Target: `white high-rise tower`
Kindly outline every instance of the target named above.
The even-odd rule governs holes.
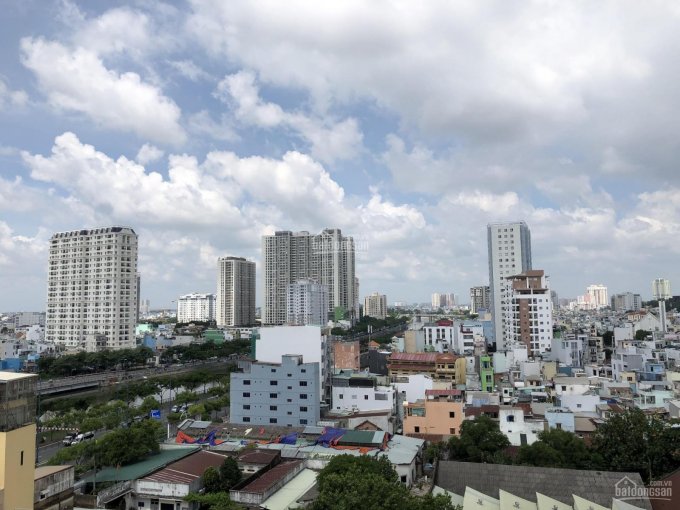
[[[659,302],[659,313],[661,324],[661,328],[664,333],[667,331],[667,322],[665,300],[671,298],[671,289],[669,280],[662,278],[657,278],[652,283],[653,295]]]
[[[519,222],[499,223],[488,224],[487,229],[489,276],[489,283],[491,296],[491,305],[493,316],[495,341],[497,350],[502,350],[505,345],[504,339],[505,337],[503,321],[503,307],[512,305],[502,302],[504,282],[506,277],[526,272],[532,268],[531,245],[530,230],[524,221]]]
[[[54,234],[50,240],[46,326],[46,340],[71,348],[80,348],[88,350],[133,348],[135,344],[135,331],[137,312],[137,256],[138,242],[137,235],[132,228],[114,226],[102,228],[78,230]]]

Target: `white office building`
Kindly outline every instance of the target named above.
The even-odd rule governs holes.
[[[385,319],[387,316],[387,300],[386,295],[375,292],[370,295],[365,297],[364,304],[364,315],[378,319]]]
[[[503,317],[504,344],[505,348],[526,347],[529,355],[541,354],[551,349],[552,339],[552,305],[548,279],[545,275],[543,270],[530,270],[517,275],[506,277],[504,283],[502,300],[503,308]]]
[[[188,323],[196,321],[207,322],[216,320],[216,298],[214,294],[209,294],[191,293],[179,297],[177,303],[177,323]]]
[[[216,305],[216,321],[218,326],[228,327],[239,326],[250,326],[255,324],[256,270],[255,262],[249,261],[241,257],[223,257],[218,259],[218,275]]]
[[[358,281],[355,277],[355,253],[353,237],[344,237],[339,229],[326,229],[318,235],[312,235],[307,232],[278,231],[273,235],[262,236],[262,245],[264,276],[264,295],[262,310],[262,321],[264,325],[275,325],[284,324],[287,319],[287,308],[288,286],[300,280],[308,279],[327,286],[329,296],[328,307],[330,312],[338,308],[347,313],[352,320],[358,316],[356,291],[358,287]]]
[[[286,324],[296,326],[310,325],[319,326],[324,326],[328,323],[329,305],[328,286],[305,279],[289,284],[287,298],[287,315]]]
[[[502,223],[495,223],[487,225],[488,254],[490,293],[490,302],[493,315],[495,342],[498,351],[504,349],[505,332],[503,328],[503,316],[502,293],[506,277],[522,273],[532,268],[531,244],[530,230],[524,221],[520,222]]]
[[[612,310],[621,312],[642,310],[642,302],[641,295],[628,292],[623,293],[616,294],[611,297],[611,306]]]
[[[137,309],[137,257],[138,243],[137,234],[129,227],[114,226],[102,228],[78,230],[54,234],[50,240],[46,324],[46,342],[59,344],[71,348],[84,348],[88,345],[110,349],[134,348],[135,344],[135,332]]]

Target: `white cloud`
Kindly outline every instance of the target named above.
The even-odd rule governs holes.
[[[147,164],[158,160],[163,157],[164,151],[155,146],[148,144],[144,144],[138,152],[136,157],[136,161],[142,165],[146,165]]]
[[[168,61],[169,65],[183,76],[192,81],[208,80],[211,79],[211,75],[190,60],[176,60],[174,61]]]
[[[96,54],[83,48],[71,50],[59,43],[40,39],[26,38],[21,41],[22,61],[27,68],[34,72],[51,105],[58,110],[76,111],[89,116],[92,120],[106,128],[133,132],[140,136],[162,143],[178,144],[184,142],[186,136],[179,122],[181,113],[179,107],[156,87],[143,82],[138,74],[129,72],[120,74],[106,68]]]
[[[22,90],[11,90],[0,76],[0,112],[6,105],[23,106],[28,102],[28,96],[26,92]]]
[[[233,142],[239,140],[239,136],[229,118],[225,115],[221,115],[219,122],[215,121],[207,110],[202,110],[189,117],[187,124],[188,129],[191,133],[200,137],[206,135],[216,140],[228,142]]]
[[[356,119],[350,118],[340,121],[334,121],[327,116],[322,119],[299,112],[288,112],[275,103],[263,101],[260,97],[254,73],[246,71],[242,71],[227,76],[218,84],[216,96],[232,106],[237,119],[244,123],[266,129],[270,128],[283,127],[293,131],[310,145],[311,154],[322,161],[331,162],[337,159],[352,159],[361,148],[363,137]]]

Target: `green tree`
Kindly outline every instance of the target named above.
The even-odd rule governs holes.
[[[465,420],[461,426],[459,437],[454,436],[450,438],[448,443],[449,453],[449,459],[473,462],[492,462],[499,460],[499,456],[510,444],[508,438],[501,432],[497,423],[487,416],[483,415],[477,417],[473,420]]]
[[[396,472],[386,457],[375,458],[363,456],[356,457],[347,455],[342,455],[333,458],[317,477],[319,495],[310,508],[314,510],[354,510],[361,508],[376,510],[453,510],[449,496],[431,496],[419,497],[413,496],[405,485],[399,482]]]
[[[203,474],[203,485],[206,492],[211,493],[220,492],[222,488],[221,480],[219,471],[213,467],[208,467]]]
[[[641,409],[634,408],[623,413],[614,415],[598,428],[593,439],[593,447],[601,469],[638,472],[646,483],[680,467],[680,429],[654,416],[647,417]]]
[[[579,437],[570,432],[557,429],[540,432],[538,441],[530,445],[521,446],[518,456],[518,463],[536,466],[569,468],[576,469],[591,469],[594,463],[591,451]]]
[[[148,416],[152,410],[156,409],[160,409],[160,403],[155,397],[151,396],[146,396],[143,401],[139,408],[140,413]]]
[[[240,482],[242,478],[242,474],[235,459],[231,457],[227,457],[219,468],[219,473],[222,490],[227,491]]]
[[[613,347],[613,342],[614,344],[613,337],[613,332],[611,331],[607,331],[602,334],[603,341],[603,346],[606,347]]]
[[[642,330],[637,330],[635,333],[635,339],[638,340],[645,340],[646,337],[652,334],[651,331],[644,330],[640,329]]]

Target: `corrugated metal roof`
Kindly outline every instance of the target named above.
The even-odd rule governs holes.
[[[165,483],[184,483],[188,484],[201,477],[208,467],[212,467],[219,468],[227,457],[224,455],[210,451],[202,450],[169,465],[162,469],[144,477],[144,480]]]
[[[297,475],[280,489],[261,504],[260,507],[271,510],[286,510],[301,497],[311,489],[316,483],[318,472],[308,469],[304,469]]]
[[[428,362],[435,363],[437,358],[438,353],[405,353],[395,352],[390,355],[389,360],[390,362],[395,361],[423,362]]]
[[[284,462],[276,466],[268,471],[240,490],[241,492],[252,493],[263,493],[282,479],[290,472],[297,468],[302,463],[301,459],[288,462]]]
[[[179,459],[187,456],[200,450],[200,447],[194,446],[174,446],[162,450],[156,455],[149,457],[143,461],[118,468],[114,467],[107,468],[101,471],[96,474],[96,481],[99,482],[135,480],[166,466]],[[92,482],[94,476],[89,476],[83,480],[87,482]]]
[[[426,389],[425,393],[427,397],[428,396],[457,396],[462,395],[462,391],[457,389]]]

